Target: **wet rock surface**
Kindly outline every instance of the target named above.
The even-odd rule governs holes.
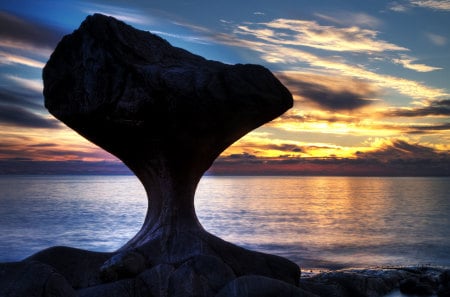
[[[403,267],[401,268],[359,269],[350,269],[321,273],[312,277],[302,279],[300,283],[300,288],[318,296],[341,297],[359,296],[364,297],[371,297],[384,296],[396,289],[402,293],[411,296],[445,296],[445,288],[448,288],[448,282],[445,277],[449,275],[449,271],[443,268],[429,267]]]

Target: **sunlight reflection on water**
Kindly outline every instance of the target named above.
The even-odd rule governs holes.
[[[198,216],[205,229],[229,241],[251,249],[272,253],[287,257],[304,267],[322,267],[327,268],[390,265],[411,265],[430,264],[450,266],[450,239],[447,234],[450,221],[450,178],[382,178],[328,177],[204,177],[199,185],[195,202]],[[30,176],[10,177],[2,176],[0,180],[0,261],[18,260],[44,248],[56,245],[64,245],[99,251],[113,251],[128,241],[140,228],[145,216],[147,204],[143,187],[134,176]]]

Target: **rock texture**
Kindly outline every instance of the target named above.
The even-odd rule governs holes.
[[[449,271],[442,268],[430,267],[408,267],[396,268],[365,269],[350,269],[321,273],[312,277],[302,279],[300,286],[302,289],[317,296],[336,297],[374,297],[385,296],[394,290],[398,291],[392,296],[400,296],[400,292],[409,296],[438,296],[440,297],[449,296]]]
[[[250,251],[221,240],[203,229],[196,216],[194,206],[194,194],[200,178],[221,152],[248,132],[279,116],[293,105],[291,93],[264,67],[256,65],[230,65],[208,60],[171,45],[163,39],[148,32],[137,30],[111,17],[96,14],[88,17],[77,30],[63,38],[51,56],[43,71],[45,106],[57,118],[86,138],[118,157],[134,172],[143,184],[147,193],[149,207],[142,229],[128,243],[115,253],[95,253],[62,247],[50,248],[26,259],[53,267],[81,296],[213,296],[222,291],[238,291],[249,286],[257,290],[258,283],[271,279],[278,289],[284,285],[286,292],[296,291],[300,275],[299,266],[281,257]],[[248,281],[244,276],[252,276],[252,281]]]

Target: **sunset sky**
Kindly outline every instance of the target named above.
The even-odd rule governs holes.
[[[164,0],[156,1],[96,1],[17,0],[0,2],[0,173],[122,173],[126,171],[116,158],[93,145],[52,117],[43,106],[41,71],[59,40],[77,28],[87,15],[98,12],[116,17],[137,28],[160,35],[172,44],[210,59],[232,64],[239,63],[261,64],[268,68],[288,87],[295,99],[294,107],[281,117],[250,133],[224,152],[209,172],[214,174],[282,174],[395,175],[450,175],[450,0],[346,1],[253,0],[249,1]]]

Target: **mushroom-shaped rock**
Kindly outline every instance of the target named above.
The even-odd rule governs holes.
[[[291,107],[293,102],[291,94],[266,68],[256,65],[230,65],[208,60],[182,49],[171,46],[168,42],[153,34],[135,29],[111,17],[96,14],[88,17],[77,30],[62,39],[43,70],[45,104],[50,113],[83,136],[119,158],[134,172],[143,184],[148,195],[149,207],[142,229],[119,252],[131,250],[144,256],[146,265],[155,265],[163,263],[178,265],[197,255],[208,255],[220,258],[237,275],[259,274],[296,283],[299,276],[299,269],[295,264],[283,258],[245,250],[224,241],[206,232],[199,223],[194,210],[194,193],[200,178],[221,152],[248,132],[277,117]]]

